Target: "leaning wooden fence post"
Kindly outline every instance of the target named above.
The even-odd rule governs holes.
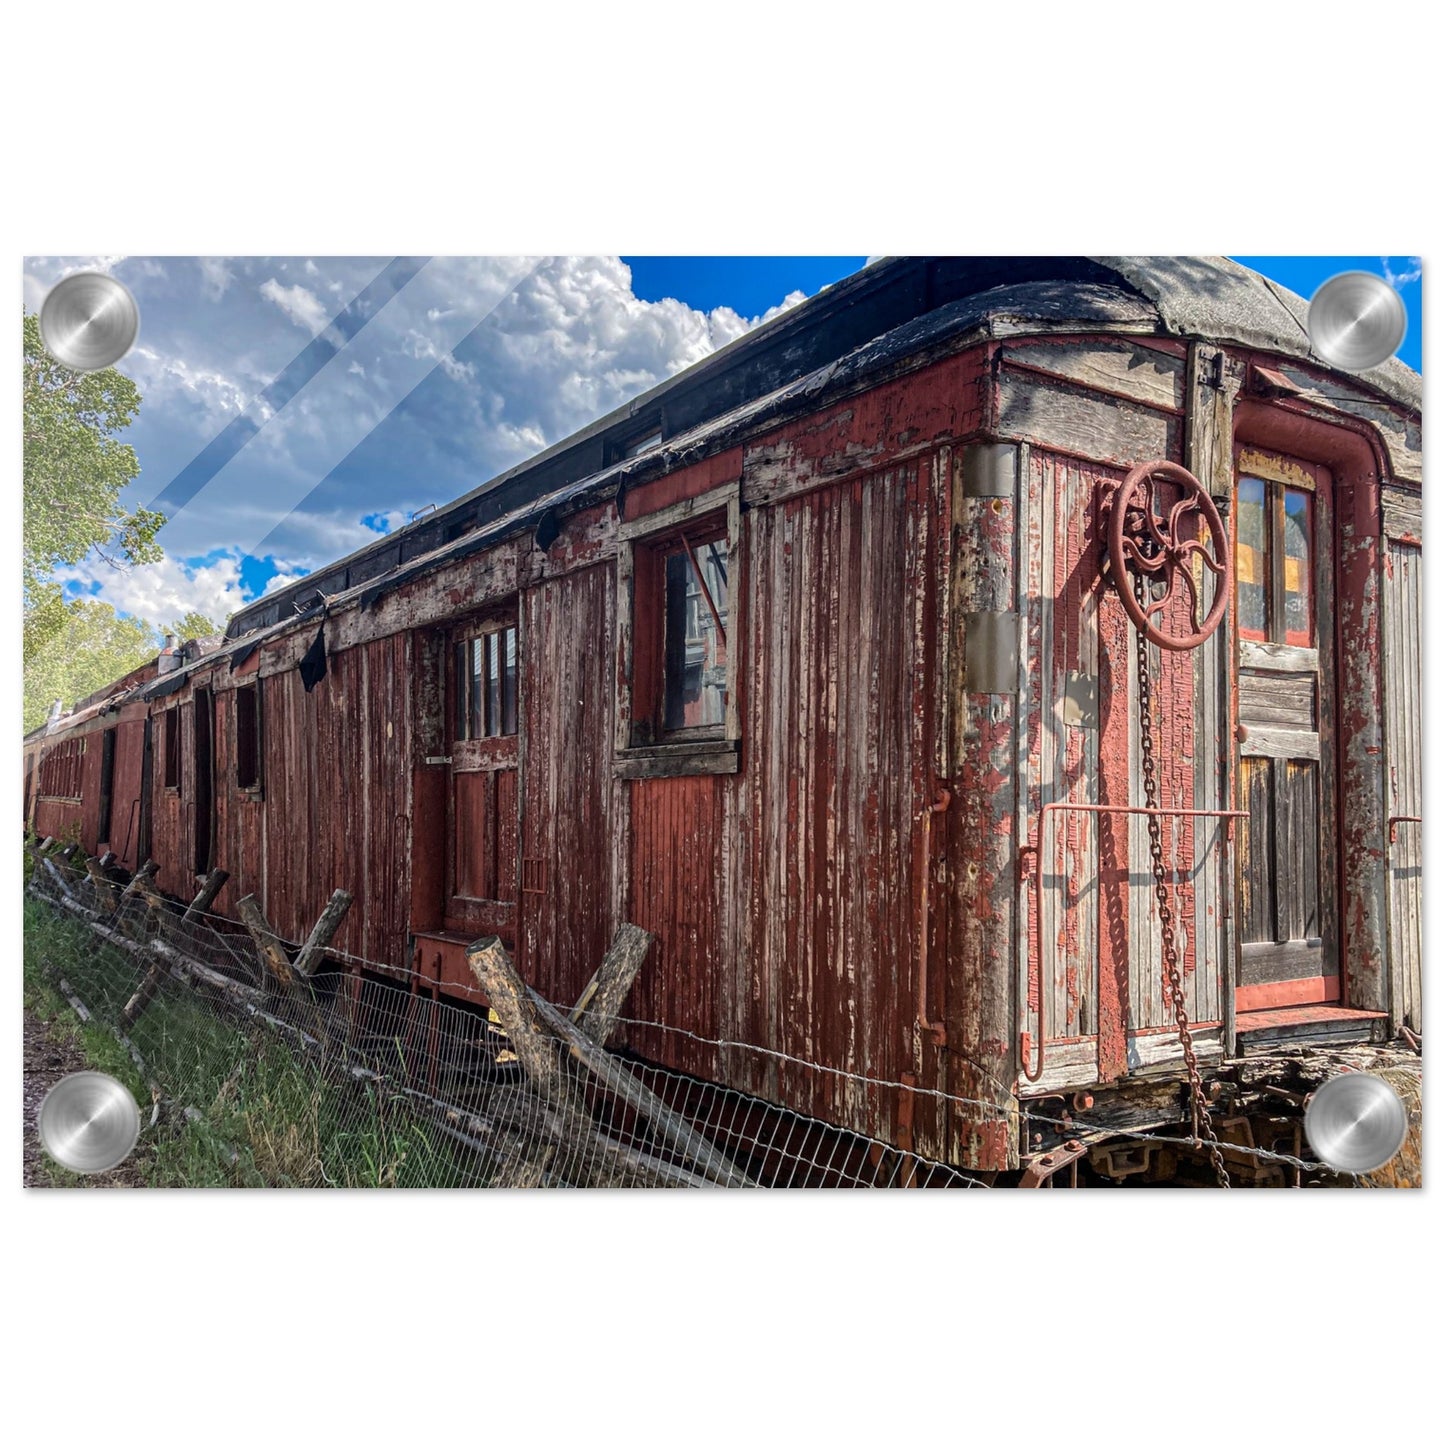
[[[145,915],[138,915],[131,933],[142,941],[162,933],[169,908],[168,900],[155,888],[150,875],[138,880],[134,892],[144,901],[147,911]],[[118,921],[123,927],[127,921],[122,919]]]
[[[150,881],[159,871],[159,866],[153,859],[146,859],[122,891],[117,902],[117,910],[135,893],[144,891],[149,885]]]
[[[528,1077],[550,1103],[567,1104],[567,1099],[556,1050],[544,1032],[531,994],[516,972],[499,937],[486,936],[468,945],[466,953],[468,964],[494,1010]]]
[[[125,1025],[133,1024],[153,999],[162,978],[168,971],[164,962],[158,959],[148,970],[136,992],[127,1003],[121,1013]],[[217,869],[208,875],[201,889],[187,909],[182,921],[186,921],[207,909],[229,877],[225,870]]]
[[[206,877],[200,890],[187,908],[182,918],[183,923],[189,922],[198,916],[207,912],[230,876],[226,870],[218,868],[211,871]]]
[[[68,882],[50,858],[43,858],[42,863],[44,868],[60,892],[61,897],[65,899],[73,898],[72,891]]]
[[[585,1139],[593,1130],[592,1120],[576,1104],[569,1092],[555,1045],[539,1021],[531,993],[516,972],[500,939],[492,935],[474,941],[466,950],[469,966],[488,998],[526,1074],[545,1104],[555,1112],[564,1132]],[[534,1150],[505,1157],[490,1182],[493,1188],[536,1188],[544,1182],[557,1151],[557,1143],[551,1141]]]
[[[323,959],[327,947],[342,921],[352,902],[352,895],[343,889],[337,889],[296,957],[293,965],[296,971],[304,977],[311,977],[316,973]]]
[[[294,977],[292,967],[284,948],[268,923],[254,895],[249,894],[238,901],[237,908],[263,962],[286,990],[290,990]]]
[[[93,885],[98,905],[106,914],[114,913],[119,901],[120,891],[115,880],[108,871],[106,859],[114,859],[114,853],[108,853],[102,858],[86,858],[85,867]]]
[[[633,923],[624,922],[619,928],[611,947],[571,1012],[571,1021],[597,1045],[605,1044],[613,1029],[618,1013],[636,978],[653,940],[653,935]]]

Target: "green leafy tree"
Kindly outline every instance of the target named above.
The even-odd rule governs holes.
[[[225,631],[225,624],[219,624],[197,611],[191,610],[182,617],[169,624],[163,631],[175,635],[178,642],[219,635]]]
[[[63,637],[63,645],[47,645],[25,661],[24,729],[27,733],[45,722],[51,703],[57,698],[70,706],[154,658],[160,642],[152,628],[140,619],[118,615],[108,604],[92,599],[81,599],[62,604],[58,628]]]
[[[34,626],[26,625],[26,659],[33,649],[54,639],[59,589],[49,576],[57,566],[78,564],[93,550],[116,566],[157,561],[163,554],[154,536],[165,520],[164,514],[139,508],[127,513],[120,501],[122,490],[140,472],[134,449],[116,438],[136,416],[142,398],[133,382],[112,367],[92,373],[75,372],[57,362],[43,346],[37,316],[24,313],[23,378],[23,582],[27,614],[35,611]]]
[[[140,471],[135,451],[116,437],[133,421],[142,400],[134,382],[113,368],[85,374],[64,367],[45,350],[36,315],[23,314],[23,500],[22,541],[24,716],[26,730],[43,721],[55,697],[68,705],[138,664],[142,651],[155,651],[155,634],[142,622],[120,618],[109,606],[89,599],[67,603],[52,573],[57,566],[79,564],[93,551],[116,567],[157,561],[163,554],[154,536],[165,520],[163,513],[121,506],[121,493]]]

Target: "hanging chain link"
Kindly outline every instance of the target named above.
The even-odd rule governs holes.
[[[1149,836],[1151,864],[1160,923],[1161,948],[1170,997],[1188,1075],[1191,1102],[1192,1130],[1196,1148],[1206,1139],[1214,1171],[1221,1188],[1231,1188],[1218,1140],[1210,1121],[1198,1064],[1188,1026],[1189,1020],[1182,985],[1173,911],[1166,879],[1160,818],[1155,811],[1158,806],[1158,786],[1153,734],[1153,692],[1149,669],[1148,640],[1142,630],[1136,630],[1141,770]],[[1146,602],[1146,580],[1140,572],[1133,575],[1134,593],[1142,609]]]

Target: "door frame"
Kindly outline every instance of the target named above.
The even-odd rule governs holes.
[[[516,597],[453,624],[443,633],[444,725],[447,744],[446,822],[442,877],[442,925],[445,930],[478,933],[492,930],[505,938],[509,933],[516,948],[521,864],[520,816],[522,703],[522,675],[519,606]],[[457,778],[467,774],[499,774],[510,771],[515,775],[516,800],[513,810],[513,827],[516,833],[512,854],[511,898],[478,898],[458,892]],[[459,648],[470,639],[504,633],[509,627],[516,630],[516,665],[513,702],[515,729],[509,734],[468,739],[457,737],[461,701],[457,665]],[[497,778],[493,776],[490,806],[496,808]],[[500,871],[505,853],[498,847],[495,865]]]
[[[1313,495],[1313,614],[1316,662],[1315,736],[1318,740],[1318,885],[1322,949],[1329,971],[1262,983],[1243,983],[1246,942],[1242,904],[1244,889],[1244,849],[1234,846],[1231,910],[1236,919],[1232,987],[1236,1016],[1280,1008],[1342,1005],[1346,997],[1340,814],[1341,782],[1339,757],[1340,697],[1338,670],[1341,642],[1336,604],[1340,553],[1334,470],[1327,462],[1310,459],[1272,445],[1236,439],[1232,454],[1231,512],[1235,520],[1233,546],[1238,544],[1239,486],[1243,476],[1307,490]],[[1281,657],[1296,657],[1307,648],[1272,641],[1264,644],[1241,636],[1237,589],[1231,604],[1232,632],[1230,654],[1232,807],[1248,808],[1244,779],[1243,726],[1240,719],[1241,670],[1264,665],[1260,656],[1248,661],[1247,648],[1281,648]],[[1282,582],[1283,569],[1271,559],[1269,582],[1271,591]],[[1272,804],[1277,810],[1282,795],[1276,784]]]

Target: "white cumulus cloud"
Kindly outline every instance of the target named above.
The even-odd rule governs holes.
[[[315,295],[300,283],[287,287],[271,276],[259,288],[259,293],[278,307],[297,325],[315,335],[325,327],[330,318],[326,309]]]
[[[195,610],[223,626],[228,617],[248,600],[240,579],[240,555],[228,554],[192,566],[177,558],[168,556],[157,563],[118,570],[101,559],[88,559],[77,566],[58,569],[54,576],[63,583],[77,583],[89,594],[93,583],[99,585],[92,595],[120,611],[138,617],[159,628]]]

